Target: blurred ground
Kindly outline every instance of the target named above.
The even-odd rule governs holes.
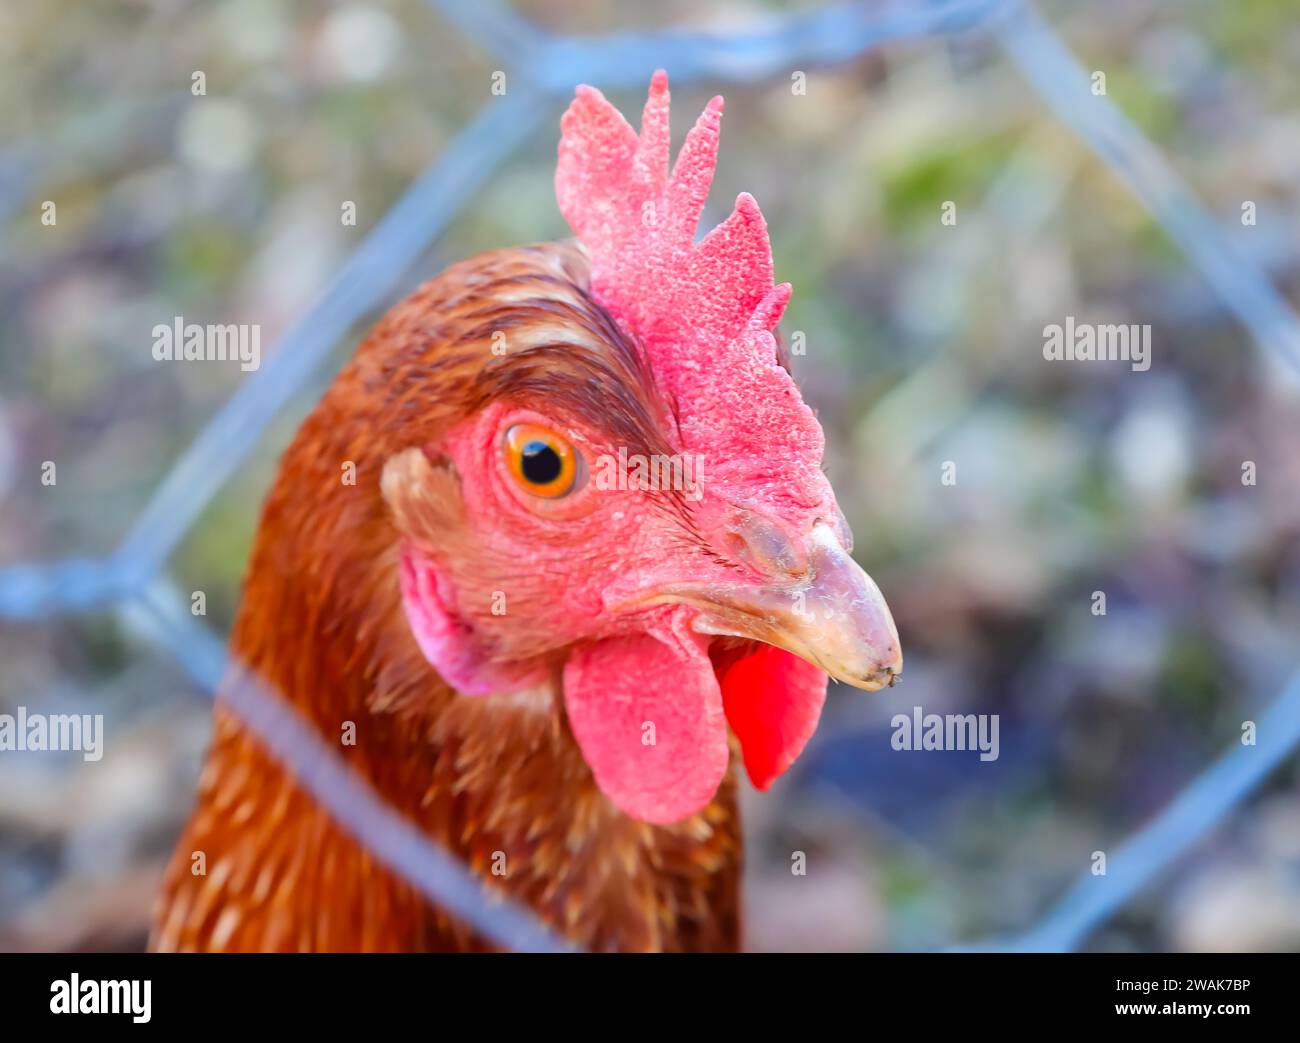
[[[1300,648],[1300,417],[1296,381],[1265,358],[1123,186],[1048,111],[991,42],[976,36],[893,45],[845,68],[809,72],[807,96],[792,96],[788,80],[728,93],[724,143],[709,225],[742,188],[756,194],[770,223],[778,276],[796,287],[784,329],[807,335],[796,372],[828,431],[830,473],[857,535],[857,555],[890,597],[908,656],[906,683],[879,695],[835,692],[812,748],[770,795],[749,800],[751,946],[759,948],[927,948],[1026,928],[1101,851],[1153,815],[1280,690]],[[266,350],[376,219],[485,101],[493,67],[425,4],[256,1],[64,3],[0,8],[0,563],[110,550],[179,452],[241,378],[238,367],[159,367],[148,351],[158,317],[261,323]],[[40,626],[0,626],[0,706],[106,714],[105,760],[0,754],[0,948],[139,947],[156,875],[188,808],[207,731],[207,700],[121,616],[98,614]],[[1107,72],[1108,91],[1293,302],[1300,292],[1300,18],[1290,0],[1115,2],[1045,6],[1084,66]],[[1300,948],[1300,796],[1294,759],[1237,816],[1088,944],[1109,950]],[[170,570],[178,590],[206,590],[210,626],[228,628],[258,507],[279,452],[323,384],[300,396],[190,534]],[[566,234],[551,193],[556,127],[550,124],[465,209],[407,285],[477,250]],[[698,13],[696,4],[527,3],[521,9],[556,31],[740,25],[779,6],[735,0]],[[1044,362],[1041,328],[1065,318],[1152,325],[1152,369]],[[889,719],[912,709],[1001,714],[1001,758],[892,751]],[[678,139],[707,92],[676,90]],[[42,200],[58,200],[57,228],[39,223]],[[357,202],[357,227],[339,224],[340,200]],[[58,461],[58,486],[39,484],[42,461]],[[793,851],[808,854],[809,876],[790,874]],[[1092,591],[1107,592],[1107,616],[1090,614]],[[207,97],[190,95],[193,71],[206,72]],[[957,485],[940,484],[942,462],[956,462]],[[1245,460],[1257,463],[1258,485],[1240,483]],[[1257,225],[1240,223],[1244,200],[1257,204]],[[939,222],[946,200],[956,202],[957,224]],[[331,375],[356,341],[338,345]]]

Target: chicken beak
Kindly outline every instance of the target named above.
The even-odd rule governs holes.
[[[674,600],[688,602],[701,609],[692,625],[698,633],[753,639],[780,647],[820,667],[836,680],[871,692],[894,684],[904,665],[897,630],[888,606],[874,581],[851,557],[827,524],[816,524],[804,552],[795,556],[798,565],[792,568],[788,555],[781,555],[783,568],[764,568],[769,575],[777,571],[782,577],[758,584],[740,581],[676,591]]]

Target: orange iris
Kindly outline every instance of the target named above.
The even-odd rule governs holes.
[[[561,498],[573,488],[578,472],[578,455],[569,442],[546,428],[529,424],[516,424],[508,430],[505,437],[505,453],[511,474],[523,489],[534,495],[546,498]]]

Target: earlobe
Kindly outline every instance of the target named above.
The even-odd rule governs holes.
[[[449,684],[462,694],[481,695],[517,691],[541,683],[546,672],[538,666],[525,663],[498,663],[489,659],[472,629],[455,612],[436,564],[410,546],[403,548],[400,563],[400,584],[402,601],[411,632],[426,659]]]
[[[468,532],[460,481],[450,460],[436,465],[422,449],[411,448],[394,455],[385,464],[380,486],[402,540],[399,568],[401,598],[410,631],[426,660],[451,687],[466,695],[516,691],[540,683],[546,672],[535,663],[499,663],[492,660],[473,629],[456,611],[454,586],[434,555],[433,548],[460,561],[472,561],[473,549],[461,535]]]

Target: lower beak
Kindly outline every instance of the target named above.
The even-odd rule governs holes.
[[[827,525],[815,525],[806,559],[808,568],[791,581],[754,585],[741,581],[673,592],[674,599],[692,604],[701,609],[692,626],[700,633],[753,639],[780,647],[816,665],[838,681],[872,692],[894,684],[902,669],[903,662],[897,630],[888,607],[875,582],[853,560]]]

